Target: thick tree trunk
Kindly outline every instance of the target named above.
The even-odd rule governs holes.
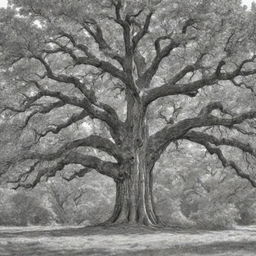
[[[124,147],[127,152],[128,158],[124,166],[125,179],[122,181],[116,181],[116,201],[113,215],[109,221],[113,223],[137,223],[147,225],[158,225],[158,219],[155,213],[152,193],[153,185],[152,170],[148,168],[147,160],[146,157],[148,141],[148,130],[145,110],[141,104],[132,95],[128,95],[128,109],[126,125],[127,125],[127,133],[123,141]]]
[[[118,181],[116,183],[116,198],[113,215],[111,217],[108,222],[113,223],[127,223],[134,224],[136,223],[146,225],[157,225],[159,222],[157,217],[155,213],[153,200],[152,193],[152,187],[149,176],[146,171],[143,175],[141,172],[138,179],[132,177],[127,179],[122,182]]]

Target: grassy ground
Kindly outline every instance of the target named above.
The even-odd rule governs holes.
[[[256,226],[240,227],[234,230],[218,231],[185,231],[170,229],[164,229],[164,230],[133,227],[113,227],[109,228],[99,227],[89,227],[85,228],[69,227],[50,227],[8,228],[0,228],[0,256],[58,256],[62,255],[69,256],[86,256],[93,255],[101,256],[105,255],[128,256],[142,255],[145,256],[167,256],[172,255],[193,256],[197,255],[226,256],[256,256]]]

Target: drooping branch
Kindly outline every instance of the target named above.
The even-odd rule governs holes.
[[[12,183],[16,183],[16,185],[13,189],[17,190],[19,188],[24,188],[28,189],[33,188],[41,181],[42,177],[51,178],[49,177],[54,177],[57,172],[62,170],[67,165],[64,161],[60,161],[56,163],[53,166],[45,168],[45,167],[41,169],[37,170],[34,168],[33,172],[36,171],[37,171],[37,175],[36,176],[32,182],[27,182],[29,175],[26,175],[24,180],[23,175],[20,175],[18,180],[12,181]],[[32,170],[31,167],[30,170]]]
[[[98,158],[99,157],[84,155],[76,152],[70,152],[66,157],[66,161],[71,164],[79,164],[85,167],[94,169],[100,173],[104,175],[108,176],[114,179],[119,179],[121,178],[120,173],[120,165],[112,162],[104,161]]]
[[[161,130],[156,133],[150,137],[149,142],[149,151],[148,155],[149,161],[156,161],[164,151],[170,143],[176,140],[181,139],[193,128],[197,128],[211,126],[223,126],[228,128],[232,128],[235,125],[243,123],[244,121],[256,118],[256,111],[250,111],[236,115],[225,109],[220,102],[212,102],[202,109],[197,117],[184,119],[179,122],[175,124],[168,124]],[[231,115],[231,118],[219,117],[215,116],[210,113],[216,109],[227,115]]]
[[[234,138],[229,139],[227,138],[220,138],[220,139],[212,135],[207,134],[207,133],[192,131],[188,132],[183,138],[189,140],[194,140],[199,139],[199,138],[217,146],[228,146],[240,149],[243,152],[247,153],[256,158],[256,149],[253,149],[251,145],[248,143],[244,143]]]
[[[224,168],[225,166],[225,168],[229,167],[235,170],[236,174],[243,179],[245,179],[254,187],[256,187],[256,182],[250,175],[246,173],[233,161],[228,160],[224,155],[221,149],[219,148],[213,147],[208,141],[203,138],[195,136],[192,137],[194,138],[190,137],[188,138],[189,140],[202,145],[205,147],[210,154],[216,154],[218,158],[221,162]]]
[[[57,158],[59,157],[55,156],[54,163],[50,164],[51,166],[38,169],[36,177],[34,178],[32,182],[27,182],[29,174],[33,172],[38,164],[38,161],[34,164],[30,167],[28,172],[19,176],[20,177],[11,183],[18,183],[13,189],[17,189],[21,187],[26,188],[33,188],[39,183],[40,183],[43,177],[47,179],[55,176],[57,172],[62,170],[68,165],[72,164],[81,165],[86,168],[76,174],[79,175],[84,175],[87,173],[83,170],[93,169],[102,174],[115,179],[122,179],[122,175],[120,175],[119,165],[115,163],[111,162],[104,161],[94,156],[85,155],[75,152],[70,152],[64,156]],[[40,155],[37,156],[42,161],[48,161],[50,162],[54,160],[46,159],[42,159]]]

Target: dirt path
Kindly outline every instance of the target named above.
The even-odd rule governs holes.
[[[38,227],[24,228],[0,228],[0,256],[36,256],[40,255],[49,256],[56,256],[63,255],[67,256],[96,255],[100,256],[104,255],[137,255],[154,256],[175,255],[192,256],[196,255],[227,256],[256,256],[256,226],[240,227],[235,230],[221,231],[182,231],[135,229],[115,228],[110,229],[92,228],[42,228]]]

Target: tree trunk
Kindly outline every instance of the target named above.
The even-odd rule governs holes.
[[[159,223],[158,218],[155,213],[152,194],[152,187],[149,175],[140,173],[139,179],[132,177],[127,179],[122,182],[118,181],[116,183],[116,198],[113,215],[111,217],[108,222],[113,223],[127,223],[134,224],[136,223],[146,225],[156,225]]]
[[[122,181],[116,181],[116,199],[113,216],[108,220],[112,223],[137,223],[145,225],[157,225],[159,222],[155,213],[152,192],[153,187],[152,168],[149,170],[146,157],[148,140],[148,129],[145,110],[138,100],[132,96],[128,94],[128,104],[127,119],[126,123],[127,127],[127,134],[126,134],[123,142],[125,150],[129,156],[124,166],[125,179]]]

